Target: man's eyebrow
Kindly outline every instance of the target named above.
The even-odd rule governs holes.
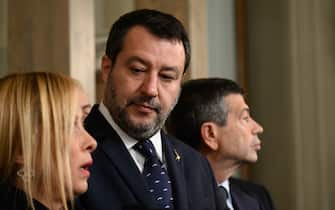
[[[133,62],[137,62],[141,63],[145,65],[149,65],[149,62],[148,62],[144,59],[138,56],[132,56],[128,58],[126,62],[126,64],[131,64]],[[175,71],[178,72],[179,70],[178,66],[163,66],[162,69],[163,70]]]
[[[147,64],[149,63],[142,58],[138,56],[133,56],[129,57],[126,61],[126,65],[127,63],[128,65],[132,63],[133,62],[139,62],[145,65],[149,65]]]
[[[162,69],[162,70],[167,71],[171,71],[180,72],[178,70],[180,69],[176,66],[164,66]]]

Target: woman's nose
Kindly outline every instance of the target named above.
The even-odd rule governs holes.
[[[84,148],[90,152],[93,152],[96,148],[97,147],[97,143],[95,139],[85,130],[86,135],[85,139],[86,137],[86,143],[87,141],[86,148]]]

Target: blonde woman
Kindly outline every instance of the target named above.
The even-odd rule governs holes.
[[[0,209],[13,209],[17,210],[30,209],[36,210],[45,209],[68,209],[67,203],[72,203],[75,196],[86,191],[88,187],[87,180],[90,174],[88,168],[92,163],[91,153],[96,147],[96,142],[84,129],[83,122],[90,108],[84,93],[79,83],[71,78],[53,73],[33,72],[34,73],[13,74],[0,79],[0,205]]]

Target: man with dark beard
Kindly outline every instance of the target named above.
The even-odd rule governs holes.
[[[85,126],[90,133],[98,141],[98,148],[93,155],[94,163],[90,170],[89,189],[87,193],[79,199],[78,205],[91,210],[152,209],[196,210],[217,209],[216,185],[215,180],[207,160],[190,147],[167,135],[161,130],[166,119],[178,100],[183,76],[190,62],[190,46],[188,37],[182,24],[173,16],[153,10],[144,9],[131,12],[120,17],[113,25],[108,38],[105,55],[102,59],[101,65],[103,79],[106,83],[104,95],[102,103],[93,107],[85,122]]]

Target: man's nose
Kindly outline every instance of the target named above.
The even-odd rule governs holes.
[[[158,96],[158,76],[154,74],[148,74],[143,81],[141,88],[141,91],[147,95],[148,96],[154,97]]]
[[[253,130],[255,134],[262,134],[264,131],[263,127],[256,121],[254,119],[254,126]]]

